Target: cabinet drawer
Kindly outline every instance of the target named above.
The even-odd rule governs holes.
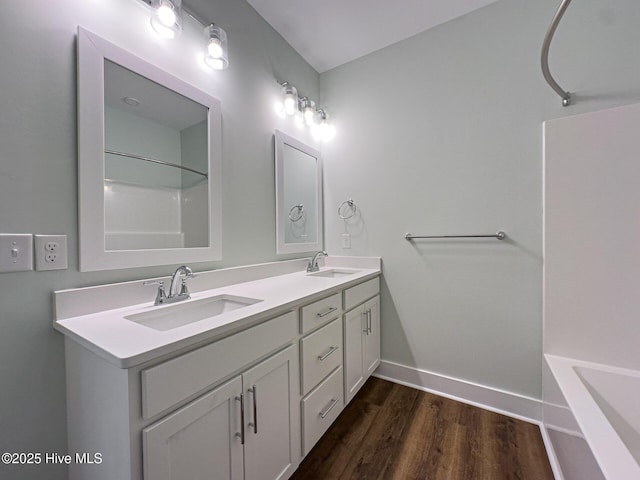
[[[322,325],[335,318],[341,313],[341,307],[342,305],[340,292],[306,306],[301,309],[301,318],[300,333],[303,334],[318,326]]]
[[[337,417],[343,408],[343,372],[342,367],[339,367],[325,380],[302,401],[303,429],[303,455],[306,455]]]
[[[360,304],[379,293],[380,289],[380,283],[379,276],[375,278],[345,290],[344,309],[348,310]]]
[[[147,419],[169,408],[173,405],[204,389],[290,341],[296,336],[297,316],[295,312],[290,312],[186,354],[141,372],[142,386],[142,401],[143,417]]]
[[[337,319],[301,340],[302,382],[302,395],[306,394],[326,376],[338,366],[342,364],[343,355],[342,326],[342,319]]]

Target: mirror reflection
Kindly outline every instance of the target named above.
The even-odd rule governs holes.
[[[208,173],[207,124],[208,108],[113,62],[104,59],[104,121],[105,157],[104,178],[105,250],[130,250],[156,248],[204,247],[208,245],[208,194],[207,181]]]
[[[321,160],[320,153],[311,147],[279,131],[276,131],[276,206],[277,236],[277,254],[287,253],[308,252],[321,249],[322,243],[322,223]]]
[[[78,168],[80,255],[80,271],[89,271],[221,260],[221,199],[221,103],[208,93],[79,26],[78,31]]]
[[[284,191],[284,210],[288,207],[287,216],[289,220],[286,224],[285,235],[285,243],[314,243],[318,241],[317,223],[315,219],[318,195],[316,182],[317,158],[285,143],[283,147]]]

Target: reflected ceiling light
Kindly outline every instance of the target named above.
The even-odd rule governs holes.
[[[288,115],[294,115],[298,108],[298,97],[296,88],[285,81],[281,84],[283,88],[282,89],[283,102],[285,113]]]
[[[165,38],[172,39],[176,37],[180,34],[182,27],[182,0],[151,0],[151,6],[154,10],[150,20],[152,26],[155,31]]]
[[[205,56],[205,63],[212,68],[219,70],[227,69],[228,65],[227,36],[225,30],[214,24],[210,24],[203,30],[207,39],[207,52]]]

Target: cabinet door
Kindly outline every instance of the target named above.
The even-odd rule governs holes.
[[[344,317],[344,362],[345,384],[345,404],[349,403],[364,382],[363,357],[363,339],[365,323],[365,319],[363,307],[361,306],[349,312]]]
[[[242,385],[240,376],[208,393],[170,415],[143,430],[144,480],[196,480],[225,479],[239,480],[243,479],[243,449],[239,435],[241,429],[240,414]]]
[[[365,379],[369,377],[375,370],[378,366],[380,362],[380,307],[379,296],[377,296],[366,302],[364,306],[365,314],[364,342],[363,364]]]
[[[288,478],[297,467],[300,456],[300,408],[298,404],[299,395],[298,352],[297,346],[292,345],[245,372],[242,376],[245,402],[245,480],[274,480],[280,478]]]

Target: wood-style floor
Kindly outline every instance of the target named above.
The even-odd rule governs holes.
[[[291,478],[297,480],[357,479],[404,480],[424,479],[433,480],[554,480],[538,426],[455,401],[372,377],[361,390],[304,460]]]

